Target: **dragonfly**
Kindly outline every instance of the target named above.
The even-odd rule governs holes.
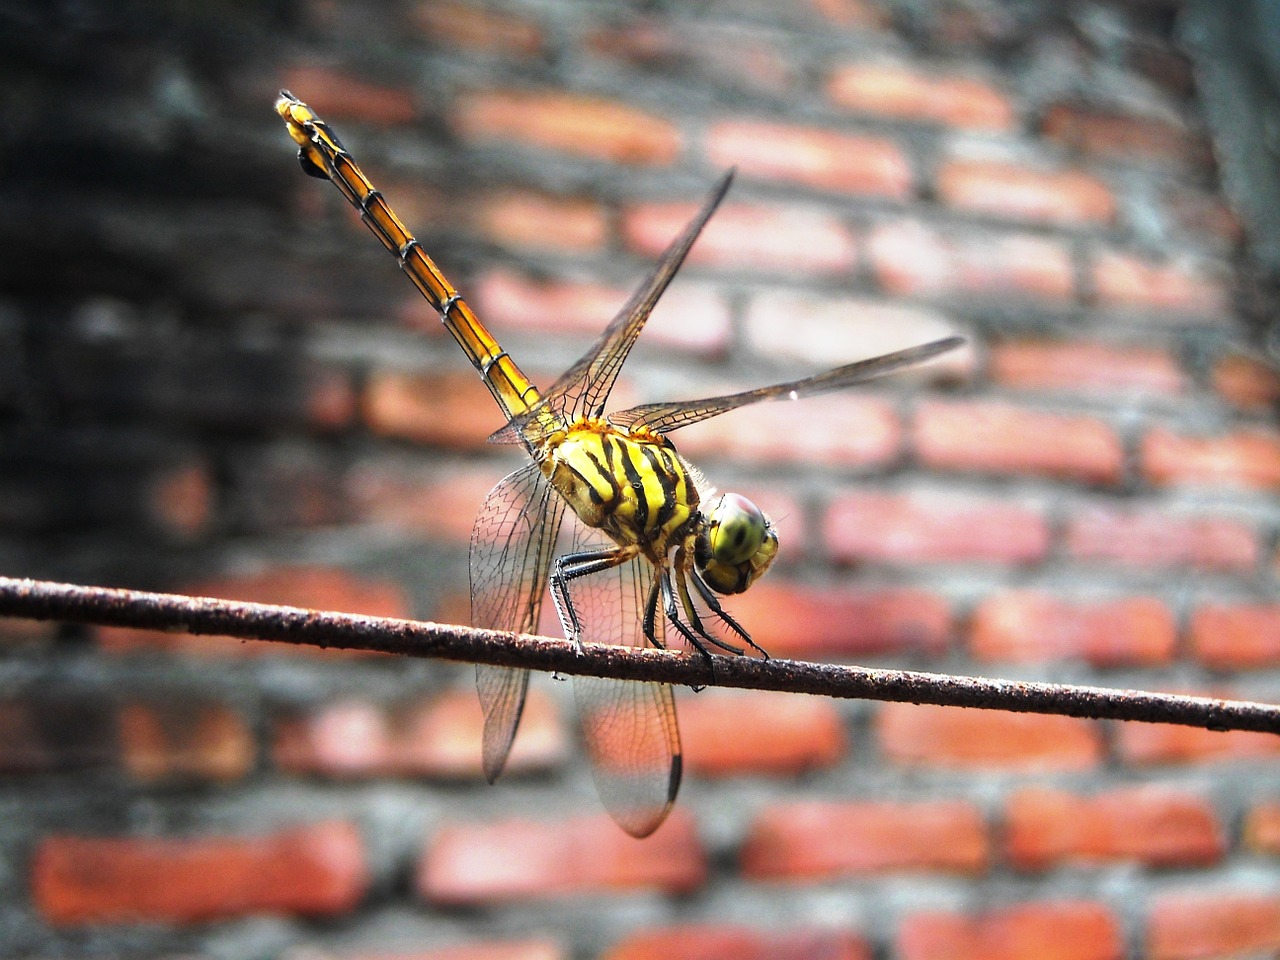
[[[714,492],[697,469],[681,457],[669,435],[676,430],[761,401],[798,398],[843,389],[936,357],[964,343],[953,336],[848,364],[816,375],[708,399],[652,403],[608,413],[605,406],[625,361],[661,296],[730,187],[734,171],[726,173],[630,299],[581,358],[544,391],[538,389],[492,335],[371,183],[327,123],[287,90],[275,102],[307,175],[332,181],[434,309],[482,379],[507,421],[488,441],[522,446],[529,461],[499,482],[483,502],[473,528],[469,557],[473,625],[518,633],[535,633],[549,593],[565,636],[574,641],[691,651],[711,659],[713,652],[767,656],[720,600],[746,591],[771,566],[780,541],[773,522],[744,495]],[[676,798],[682,774],[682,750],[670,684],[573,676],[577,712],[598,795],[609,814],[628,834],[643,838],[661,826]],[[529,682],[529,670],[478,664],[477,683],[484,719],[481,766],[491,784],[502,772],[519,724]]]

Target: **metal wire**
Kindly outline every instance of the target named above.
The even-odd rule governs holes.
[[[300,608],[0,577],[0,616],[185,632],[454,660],[632,680],[648,680],[684,685],[750,688],[829,696],[1186,725],[1217,730],[1245,730],[1280,733],[1280,705],[1078,685],[1024,682],[776,659],[693,655],[589,643],[578,646],[569,641],[443,624],[316,611]]]

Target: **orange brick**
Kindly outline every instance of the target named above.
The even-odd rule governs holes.
[[[1243,845],[1252,851],[1272,855],[1280,854],[1280,801],[1264,801],[1253,806],[1248,812],[1244,821],[1243,836]]]
[[[1031,772],[1050,771],[1082,771],[1096,769],[1102,758],[1102,743],[1099,727],[1091,721],[1070,717],[887,702],[881,706],[875,724],[879,743],[886,757],[896,763],[966,769],[1005,769]]]
[[[1273,410],[1280,401],[1280,376],[1274,366],[1237,354],[1221,358],[1214,365],[1212,371],[1212,386],[1230,404],[1245,411],[1264,413]]]
[[[828,550],[836,560],[855,563],[874,562],[897,564],[970,563],[1029,564],[1045,559],[1049,548],[1049,528],[1042,511],[1001,502],[937,495],[858,492],[841,495],[829,507],[822,528]]]
[[[944,162],[938,171],[936,188],[941,202],[956,208],[1000,218],[1063,225],[1110,224],[1116,212],[1115,198],[1107,185],[1095,177],[1077,170],[1041,171],[1009,163],[980,160],[955,159]]]
[[[781,930],[767,930],[724,924],[720,925],[689,925],[640,930],[625,937],[601,955],[601,960],[810,960],[815,957],[824,960],[872,960],[871,949],[865,940],[853,933],[838,929],[793,927]]]
[[[1244,429],[1229,433],[1206,436],[1182,434],[1166,428],[1154,427],[1143,437],[1139,451],[1143,474],[1149,483],[1158,486],[1238,487],[1272,491],[1280,489],[1280,434],[1273,428]]]
[[[118,722],[123,763],[132,776],[143,781],[187,779],[235,781],[252,771],[257,753],[254,737],[243,716],[225,705],[183,699],[160,704],[131,703],[121,709]]]
[[[402,126],[416,122],[418,110],[409,91],[366,82],[348,73],[321,66],[295,65],[284,72],[280,85],[304,100],[324,118],[332,120],[347,119],[383,126]]]
[[[656,833],[640,842],[628,836],[605,816],[537,822],[516,819],[486,824],[454,824],[439,830],[420,860],[417,882],[419,893],[429,902],[445,905],[464,905],[641,890],[678,894],[695,890],[706,881],[707,859],[690,817],[678,807]]]
[[[348,701],[327,705],[313,713],[284,720],[275,727],[274,754],[277,765],[286,772],[348,779],[357,778],[408,776],[478,780],[481,776],[481,742],[483,719],[474,689],[458,689],[391,711],[368,702]],[[518,733],[505,768],[507,776],[548,770],[563,765],[569,754],[569,737],[563,720],[551,699],[535,687],[528,694]]]
[[[531,335],[564,334],[595,338],[628,300],[629,292],[620,288],[571,281],[539,280],[501,268],[484,272],[476,280],[474,302],[479,313],[496,327]],[[708,356],[718,356],[727,351],[731,332],[729,309],[724,297],[715,290],[680,280],[661,298],[645,329],[639,349],[642,353],[646,345],[665,345]]]
[[[961,800],[912,803],[854,803],[795,802],[768,807],[751,824],[742,852],[742,872],[750,880],[795,879],[818,881],[839,877],[905,870],[981,874],[987,870],[990,852],[988,832],[978,808]]]
[[[846,364],[936,340],[957,333],[955,324],[939,309],[870,298],[808,295],[791,290],[775,292],[764,291],[750,297],[743,329],[747,343],[754,352],[775,361],[793,359],[812,365],[815,370]],[[919,366],[893,374],[883,385],[911,385],[938,380],[964,380],[971,377],[976,363],[972,346],[964,346]]]
[[[32,864],[33,900],[45,920],[56,926],[113,923],[190,923],[256,914],[335,916],[353,911],[370,883],[362,840],[352,823],[330,820],[262,836],[179,839],[131,838],[93,838],[65,835],[48,836],[39,842]]]
[[[1192,652],[1205,666],[1220,670],[1249,670],[1275,666],[1280,660],[1280,604],[1218,604],[1208,603],[1197,608],[1193,613],[1190,625],[1190,641]]]
[[[827,96],[835,105],[860,113],[878,115],[906,120],[979,130],[1008,130],[1015,121],[1014,109],[1008,98],[989,83],[972,77],[921,73],[907,66],[891,64],[857,63],[838,67],[828,78],[825,90]]]
[[[721,777],[744,774],[793,775],[813,769],[835,766],[846,754],[848,745],[840,713],[831,699],[762,691],[744,692],[709,689],[694,696],[683,697],[679,708],[685,769],[700,776]]]
[[[1125,764],[1145,766],[1195,764],[1273,757],[1280,754],[1280,738],[1270,733],[1247,731],[1217,731],[1181,725],[1129,722],[1115,725],[1114,748],[1119,759]]]
[[[1097,343],[1036,340],[1015,340],[992,345],[989,350],[990,375],[997,384],[1018,389],[1045,390],[1099,395],[1134,394],[1177,395],[1185,390],[1187,381],[1169,350],[1155,348],[1115,347]]]
[[[814,208],[737,203],[722,206],[698,239],[689,256],[688,263],[757,269],[792,276],[796,274],[812,275],[849,274],[857,264],[857,249],[852,231],[840,218]],[[657,257],[690,220],[697,209],[691,204],[662,202],[632,206],[624,211],[622,229],[627,246],[647,257]]]
[[[157,529],[169,537],[184,541],[195,539],[208,532],[215,513],[217,493],[210,464],[201,458],[173,465],[160,470],[150,478],[147,499],[147,515]]]
[[[1122,930],[1114,914],[1102,904],[1080,901],[1061,901],[1020,904],[971,916],[949,913],[923,912],[908,916],[900,929],[897,954],[903,960],[1019,960],[1030,957],[1057,960],[1122,960],[1126,955]]]
[[[916,423],[916,452],[922,464],[937,469],[1003,474],[1045,476],[1098,484],[1115,484],[1121,480],[1124,457],[1119,437],[1109,424],[1092,416],[1044,413],[995,402],[931,401],[918,407]]]
[[[427,444],[466,450],[484,449],[486,438],[505,422],[479,377],[469,371],[425,374],[395,370],[372,370],[368,376],[362,403],[362,414],[370,429],[377,434]]]
[[[585,156],[613,163],[654,166],[671,164],[683,149],[680,131],[667,120],[616,101],[582,95],[550,91],[488,90],[461,95],[451,110],[452,125],[461,137],[472,142],[513,141],[532,147]]]
[[[418,463],[394,464],[389,456],[377,455],[354,465],[348,475],[348,486],[354,519],[463,546],[469,544],[474,522],[488,493],[504,475],[504,464],[494,464],[427,472]]]
[[[1258,532],[1249,524],[1226,517],[1173,515],[1167,510],[1154,508],[1127,510],[1091,504],[1068,517],[1063,537],[1066,551],[1078,560],[1115,562],[1145,568],[1187,566],[1208,569],[1247,571],[1257,568],[1260,557]]]
[[[853,591],[846,588],[811,588],[772,579],[756,583],[749,591],[732,599],[729,609],[752,634],[754,639],[774,656],[807,658],[816,660],[854,659],[882,653],[935,656],[945,651],[954,624],[949,603],[943,597],[918,590]]]
[[[1101,668],[1170,663],[1175,653],[1177,626],[1170,608],[1157,597],[1132,597],[1103,602],[1073,603],[1046,593],[1016,590],[986,597],[973,612],[971,646],[974,657],[987,661],[1026,662],[1079,659]]]
[[[887,11],[870,0],[809,0],[809,4],[815,12],[831,23],[840,27],[871,30],[889,27],[892,23],[891,15]]]
[[[899,461],[903,442],[903,429],[894,405],[885,398],[865,395],[829,395],[794,403],[783,400],[762,404],[741,413],[731,413],[681,431],[675,439],[682,454],[699,463],[717,456],[758,464],[798,464],[855,467],[889,466]]]
[[[608,225],[604,210],[599,203],[585,198],[561,197],[524,190],[506,190],[476,198],[469,209],[470,217],[487,239],[509,247],[529,249],[539,251],[591,252],[601,250],[607,241]]]
[[[743,176],[786,181],[809,187],[861,195],[875,195],[901,200],[908,198],[913,191],[913,174],[907,157],[899,145],[888,138],[852,135],[793,125],[746,120],[725,120],[714,124],[706,135],[706,153],[712,164],[724,168],[735,166]]]
[[[190,595],[397,618],[408,617],[408,601],[400,587],[389,581],[358,577],[337,568],[310,566],[269,568],[258,573],[225,576],[176,585],[174,592]],[[315,656],[350,655],[344,651],[331,651],[305,645],[242,640],[229,637],[189,635],[122,627],[96,627],[101,649],[113,653],[160,649],[192,654],[249,655],[295,653]]]
[[[885,291],[898,296],[942,298],[963,294],[981,298],[1004,298],[1017,295],[1065,303],[1075,296],[1075,271],[1069,249],[1060,241],[1027,234],[1003,233],[957,233],[945,234],[914,220],[879,223],[868,236],[867,250],[874,276]]]
[[[1147,956],[1155,960],[1202,960],[1200,958],[1271,954],[1280,949],[1280,897],[1243,892],[1239,893],[1197,891],[1165,894],[1156,898],[1149,915],[1146,943]]]
[[[1225,281],[1211,272],[1209,267],[1191,260],[1153,261],[1115,250],[1099,249],[1093,256],[1090,271],[1095,301],[1102,306],[1128,310],[1140,310],[1166,314],[1217,317],[1229,313],[1230,300]]]
[[[529,939],[525,940],[484,940],[425,950],[415,947],[409,954],[358,954],[349,956],[349,960],[572,960],[569,951],[562,943],[548,939]]]
[[[506,56],[531,57],[543,51],[544,38],[542,28],[531,19],[509,13],[446,1],[413,5],[409,10],[412,19],[427,41],[447,49],[459,48],[464,50]]]
[[[1121,161],[1167,163],[1199,168],[1208,167],[1212,162],[1212,153],[1206,141],[1189,134],[1184,126],[1159,118],[1141,116],[1068,103],[1058,103],[1050,106],[1043,117],[1041,128],[1046,138],[1069,148],[1091,156]]]
[[[1211,803],[1199,795],[1150,786],[1108,792],[1089,797],[1058,790],[1033,788],[1016,791],[1007,802],[1004,832],[1007,858],[1019,870],[1037,871],[1078,862],[1131,861],[1152,867],[1203,866],[1219,862],[1227,849],[1223,828]]]

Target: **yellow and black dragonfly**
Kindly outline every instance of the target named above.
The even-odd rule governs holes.
[[[605,405],[618,374],[652,310],[730,186],[732,171],[722,178],[692,221],[667,249],[657,266],[587,352],[544,392],[538,390],[477,318],[374,187],[329,127],[299,100],[284,90],[275,105],[298,149],[304,172],[333,182],[436,310],[483,380],[508,421],[489,441],[522,445],[531,462],[503,479],[488,495],[474,524],[470,553],[472,616],[475,626],[526,633],[536,632],[547,586],[566,635],[573,640],[665,648],[674,644],[708,656],[713,649],[741,655],[747,647],[765,655],[718,599],[743,592],[767,570],[779,546],[774,525],[751,501],[733,493],[715,495],[698,471],[680,457],[667,434],[750,403],[836,391],[935,357],[963,343],[955,336],[850,364],[807,378],[708,399],[648,404],[606,414]],[[574,676],[575,699],[597,789],[606,809],[623,829],[639,838],[661,825],[674,801],[681,778],[681,749],[672,689],[666,684]],[[476,678],[484,714],[483,769],[490,783],[502,773],[527,695],[528,670],[478,665]]]

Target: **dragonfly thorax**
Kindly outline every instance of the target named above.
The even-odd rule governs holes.
[[[726,493],[713,502],[703,513],[695,539],[694,556],[696,566],[706,584],[722,596],[742,593],[767,570],[777,552],[778,539],[772,523],[754,503],[738,494]]]

